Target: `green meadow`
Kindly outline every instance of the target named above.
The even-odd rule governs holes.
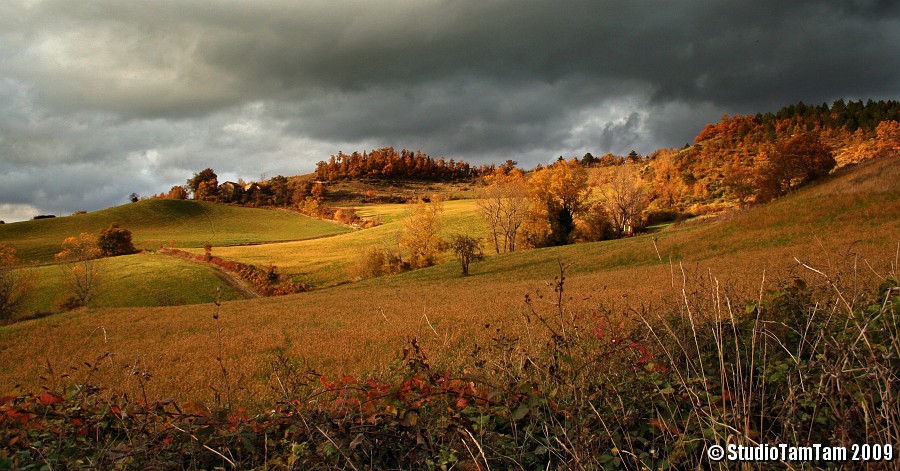
[[[0,242],[14,247],[20,259],[28,261],[51,262],[65,237],[76,236],[83,232],[97,233],[115,221],[132,232],[135,246],[141,249],[156,249],[161,246],[190,247],[202,247],[206,242],[219,246],[301,240],[334,235],[350,231],[347,227],[302,215],[291,211],[249,208],[185,200],[151,199],[84,214],[0,225]]]
[[[98,282],[97,295],[91,306],[97,308],[185,305],[211,302],[218,296],[223,301],[241,299],[245,297],[240,291],[235,289],[219,271],[209,265],[158,254],[142,253],[132,255],[99,259],[92,261],[96,269]],[[29,273],[33,284],[32,294],[24,306],[25,310],[31,312],[53,312],[66,295],[70,278],[70,267],[65,264],[55,264],[22,269]]]

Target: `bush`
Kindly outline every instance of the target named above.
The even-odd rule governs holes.
[[[355,209],[351,208],[339,208],[334,211],[333,218],[336,221],[346,225],[352,224],[357,222],[361,219],[357,215]]]
[[[351,278],[364,279],[378,277],[383,275],[388,271],[387,258],[384,250],[378,247],[373,247],[364,250],[360,253],[351,269]]]
[[[57,305],[58,308],[63,311],[70,311],[78,309],[84,307],[84,302],[74,295],[69,295],[61,300]]]
[[[137,252],[132,241],[132,233],[127,229],[119,227],[119,223],[113,222],[108,228],[101,230],[97,241],[97,245],[101,252],[102,256],[116,256],[133,254]]]
[[[186,259],[210,263],[230,272],[250,283],[257,292],[264,296],[277,296],[302,292],[310,289],[306,284],[292,280],[277,273],[277,267],[270,264],[264,269],[251,265],[219,258],[211,255],[212,244],[208,243],[204,247],[204,255],[198,255],[172,248],[161,248],[159,253]]]
[[[681,213],[675,209],[659,209],[655,210],[647,211],[645,218],[645,226],[650,226],[668,222],[673,222],[677,220],[681,217]]]

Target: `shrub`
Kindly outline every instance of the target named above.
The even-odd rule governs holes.
[[[133,254],[137,252],[132,242],[132,233],[127,229],[120,227],[119,223],[113,222],[108,228],[101,230],[97,241],[97,245],[100,251],[103,256],[116,256]]]
[[[278,274],[276,265],[269,265],[264,269],[251,265],[218,258],[211,255],[212,244],[206,243],[204,255],[198,255],[172,248],[161,248],[159,253],[186,259],[210,263],[230,272],[250,283],[257,292],[264,296],[277,296],[307,291],[309,287],[302,282],[298,282]]]
[[[372,247],[362,251],[357,258],[351,269],[351,278],[364,279],[378,277],[383,275],[388,271],[387,258],[384,249],[377,247]]]
[[[658,209],[647,212],[645,218],[645,226],[650,226],[668,222],[673,222],[677,220],[681,217],[681,213],[675,209],[670,208],[668,209]]]

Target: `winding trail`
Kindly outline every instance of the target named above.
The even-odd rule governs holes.
[[[253,289],[251,285],[239,277],[235,276],[230,272],[213,264],[198,261],[194,261],[194,263],[201,263],[214,269],[217,277],[224,282],[242,294],[248,299],[258,298],[262,297],[258,292]]]
[[[177,258],[184,260],[200,265],[211,268],[220,280],[240,293],[247,299],[251,299],[263,297],[249,283],[227,270],[214,264],[201,261],[191,258],[180,257],[176,255],[160,251],[156,253],[163,255]]]

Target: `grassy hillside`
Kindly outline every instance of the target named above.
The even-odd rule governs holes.
[[[222,300],[244,299],[243,295],[229,284],[216,269],[210,266],[163,255],[147,254],[136,254],[127,256],[100,259],[95,261],[100,274],[100,282],[96,299],[92,306],[97,308],[118,307],[165,306],[204,303],[214,299],[218,288]],[[59,302],[68,294],[67,279],[64,265],[49,265],[24,269],[31,272],[34,288],[28,301],[23,307],[25,312],[44,312],[55,311]]]
[[[397,356],[409,337],[417,337],[436,363],[460,358],[499,335],[530,339],[537,326],[525,320],[524,295],[530,295],[535,310],[552,314],[554,294],[547,284],[558,272],[558,263],[570,264],[564,296],[577,308],[589,313],[603,305],[605,312],[625,314],[643,305],[664,305],[676,298],[711,295],[725,303],[740,299],[755,299],[761,290],[774,288],[794,276],[816,276],[798,265],[795,257],[849,283],[863,284],[886,273],[895,272],[900,216],[900,168],[895,160],[877,160],[770,204],[706,224],[686,225],[651,236],[499,255],[472,267],[473,277],[460,278],[455,263],[296,295],[229,302],[218,310],[212,304],[174,307],[90,310],[19,323],[0,329],[0,392],[19,384],[31,391],[53,384],[60,372],[109,352],[116,355],[97,369],[72,371],[66,382],[87,380],[134,393],[140,386],[133,376],[121,375],[122,367],[131,366],[153,372],[153,379],[143,385],[151,397],[177,396],[181,400],[211,400],[213,387],[221,389],[227,380],[244,402],[264,401],[276,386],[270,363],[279,352],[329,375],[377,371]],[[220,351],[230,375],[224,379],[214,360]],[[40,381],[49,363],[56,373]],[[850,268],[839,278],[840,267]]]
[[[254,246],[241,246],[214,248],[213,253],[221,258],[262,266],[273,264],[278,266],[279,272],[298,276],[303,282],[316,286],[334,285],[351,279],[351,268],[362,252],[369,248],[385,245],[396,246],[397,234],[403,226],[405,217],[411,213],[413,205],[405,204],[364,205],[357,213],[364,218],[380,217],[384,224],[373,228],[327,238]],[[474,199],[444,202],[442,235],[446,236],[452,233],[466,233],[478,237],[486,237],[486,228],[478,215],[478,210]],[[203,250],[193,250],[199,254]]]
[[[208,241],[215,246],[309,239],[347,232],[345,227],[286,211],[248,208],[182,200],[152,199],[80,215],[0,225],[0,243],[7,243],[16,249],[20,258],[26,260],[51,261],[64,238],[86,232],[97,233],[114,221],[133,232],[135,247],[152,249],[175,242],[175,247],[201,247]]]

